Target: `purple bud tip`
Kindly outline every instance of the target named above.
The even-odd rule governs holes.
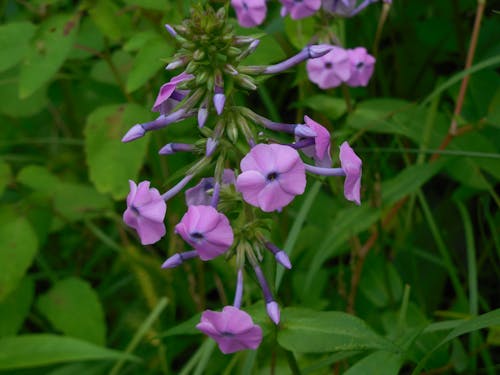
[[[312,58],[317,58],[323,56],[332,50],[333,46],[325,44],[320,44],[322,45],[312,45],[308,47],[309,57]]]
[[[207,157],[211,155],[215,150],[218,144],[217,140],[211,139],[213,138],[208,138],[206,144],[206,155]]]
[[[183,263],[182,257],[180,256],[181,255],[177,253],[167,259],[162,265],[161,268],[174,268],[178,266]]]
[[[129,130],[122,139],[121,141],[125,143],[130,142],[136,139],[140,138],[144,136],[146,132],[144,128],[140,124],[136,124],[130,129]]]
[[[258,39],[253,40],[250,44],[248,50],[249,48],[250,53],[254,52],[255,50],[258,46],[260,42],[260,40]]]
[[[290,269],[292,268],[292,266],[288,256],[284,251],[280,251],[274,255],[277,262],[284,266],[285,268]]]
[[[267,302],[266,307],[267,313],[271,320],[277,325],[279,324],[280,320],[280,312],[278,304],[274,301],[272,301],[268,303]]]
[[[171,62],[164,68],[167,70],[173,70],[183,65],[183,62],[180,60],[176,60]]]
[[[216,93],[213,98],[213,102],[217,113],[219,116],[223,111],[223,110],[225,102],[225,95],[221,93]]]
[[[165,27],[167,31],[172,37],[176,37],[177,35],[177,33],[171,25],[167,24],[165,24]]]
[[[299,124],[295,127],[294,132],[294,134],[299,137],[316,137],[317,135],[315,131],[307,125]]]
[[[206,121],[208,115],[208,111],[206,107],[200,107],[198,110],[198,114],[197,118],[198,122],[198,127],[201,128],[203,127]]]
[[[174,149],[173,148],[171,143],[167,144],[159,150],[159,154],[162,155],[170,155],[175,153]]]

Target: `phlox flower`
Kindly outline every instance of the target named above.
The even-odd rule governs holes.
[[[267,11],[266,0],[231,0],[231,4],[235,11],[237,16],[238,22],[242,27],[253,27],[261,24],[264,20],[266,16]]]
[[[313,145],[301,148],[302,151],[308,156],[314,159],[315,165],[323,167],[331,167],[332,161],[330,154],[330,134],[328,130],[324,127],[307,116],[304,116],[304,120],[306,125],[313,130],[316,135],[313,137],[314,141]]]
[[[194,78],[195,77],[191,74],[183,72],[178,75],[173,77],[170,81],[161,86],[157,97],[152,109],[153,112],[159,112],[163,115],[167,114],[174,108],[177,103],[181,101],[184,95],[183,91],[177,91],[176,89],[179,84],[183,82]]]
[[[374,70],[375,58],[367,53],[366,48],[362,47],[358,47],[356,48],[347,50],[348,55],[351,66],[351,71],[350,78],[345,82],[352,87],[363,86],[367,85],[372,75]]]
[[[304,18],[310,16],[320,9],[321,5],[321,0],[280,0],[283,6],[281,14],[284,16],[289,13],[291,18],[295,20]]]
[[[127,197],[127,208],[123,215],[123,219],[126,224],[136,230],[143,245],[147,245],[152,244],[160,240],[165,235],[166,231],[165,226],[163,222],[167,208],[166,203],[156,188],[150,188],[150,181],[141,181],[137,187],[134,181],[129,180],[130,192]]]
[[[345,173],[344,191],[344,195],[346,199],[354,202],[360,205],[360,192],[362,169],[362,162],[361,160],[347,142],[343,142],[340,147],[340,156],[341,166]]]
[[[351,72],[351,63],[347,51],[340,47],[333,46],[332,50],[323,56],[315,59],[308,59],[306,66],[308,76],[311,81],[316,84],[322,89],[327,89],[336,87],[350,78]]]

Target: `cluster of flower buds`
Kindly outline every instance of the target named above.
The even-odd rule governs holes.
[[[166,25],[167,30],[180,46],[167,67],[168,71],[182,67],[183,71],[161,87],[152,109],[160,114],[156,120],[133,126],[123,137],[122,142],[130,142],[143,136],[146,132],[163,128],[190,117],[196,117],[201,140],[195,144],[169,143],[160,149],[159,153],[165,155],[181,152],[189,152],[199,156],[180,181],[162,194],[147,181],[137,184],[131,180],[126,210],[123,216],[125,223],[136,231],[143,245],[154,244],[166,234],[164,220],[167,208],[167,201],[182,191],[196,177],[202,177],[197,185],[185,190],[187,211],[174,229],[193,250],[174,254],[163,263],[162,268],[173,268],[192,258],[198,258],[204,261],[223,255],[228,259],[234,256],[236,267],[236,290],[233,306],[225,306],[221,312],[206,310],[197,328],[217,341],[222,352],[229,353],[248,348],[256,349],[262,339],[262,331],[241,308],[245,270],[254,273],[262,291],[268,315],[275,324],[280,323],[280,310],[260,266],[263,250],[271,253],[279,264],[288,269],[293,267],[286,253],[268,240],[269,221],[263,220],[261,211],[268,212],[279,211],[306,189],[306,172],[317,175],[345,177],[344,192],[345,198],[360,205],[361,160],[345,141],[340,147],[340,167],[333,168],[330,152],[330,134],[327,129],[307,116],[298,124],[278,123],[234,103],[234,93],[238,90],[255,90],[257,75],[278,73],[306,60],[313,61],[322,58],[334,48],[328,45],[309,45],[294,56],[278,64],[269,66],[246,66],[243,59],[257,48],[259,40],[235,35],[222,6],[218,11],[199,6],[193,9],[190,19],[177,26]],[[291,139],[286,143],[271,142],[266,134],[268,130],[288,134]],[[249,151],[243,158],[238,157],[245,146]]]

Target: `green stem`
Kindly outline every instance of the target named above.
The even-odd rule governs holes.
[[[298,366],[295,356],[294,356],[293,352],[286,350],[285,351],[286,358],[292,374],[295,375],[301,375],[301,372]]]

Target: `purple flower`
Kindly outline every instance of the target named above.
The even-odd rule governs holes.
[[[295,20],[303,18],[310,16],[320,9],[321,5],[321,0],[280,0],[283,6],[282,10],[281,15],[284,16],[288,13],[290,13],[291,18]]]
[[[242,159],[240,165],[242,173],[237,178],[236,184],[237,190],[241,192],[245,201],[250,204],[259,207],[265,212],[269,212],[280,209],[290,203],[296,195],[303,194],[306,184],[305,168],[301,160],[297,151],[288,146],[276,144],[258,144]]]
[[[178,102],[182,99],[186,92],[176,91],[176,88],[179,83],[192,79],[194,76],[190,74],[184,72],[174,77],[168,82],[161,86],[160,90],[152,109],[153,112],[159,112],[164,115],[170,112],[174,108],[177,103],[172,103],[172,101]]]
[[[362,171],[362,162],[347,142],[343,142],[340,147],[340,156],[341,166],[344,171],[346,176],[344,186],[344,195],[346,199],[354,202],[360,205],[360,187]]]
[[[301,149],[305,154],[315,160],[315,165],[323,167],[331,167],[332,161],[330,154],[330,134],[327,129],[307,116],[304,116],[304,120],[307,126],[315,132],[314,143],[312,146],[305,147]]]
[[[235,10],[239,24],[243,27],[253,27],[261,24],[264,20],[266,16],[267,11],[266,0],[231,0],[231,4]]]
[[[207,178],[202,178],[199,183],[195,186],[191,188],[186,190],[185,195],[186,203],[188,206],[195,205],[210,205],[212,200],[212,195],[207,192],[213,189],[215,184],[215,180],[212,176]],[[233,171],[229,169],[225,169],[223,173],[222,184],[225,185],[234,184],[235,180],[235,176]]]
[[[336,87],[350,78],[351,70],[351,63],[347,51],[342,48],[334,46],[330,52],[323,56],[315,59],[309,59],[306,65],[308,76],[310,80],[318,85],[322,89],[327,89]]]
[[[341,17],[352,17],[356,15],[365,8],[369,5],[378,1],[379,0],[365,0],[357,7],[356,7],[358,0],[323,0],[322,5],[323,9],[328,12]]]
[[[358,47],[356,48],[347,50],[351,66],[351,71],[350,78],[345,82],[352,87],[363,86],[367,85],[373,73],[375,61],[375,58],[367,53],[367,50],[363,47]]]
[[[153,244],[161,239],[165,235],[166,231],[163,220],[165,215],[167,206],[157,189],[150,187],[150,181],[141,181],[137,187],[134,181],[129,180],[130,188],[130,192],[127,197],[127,208],[123,215],[123,219],[126,224],[136,230],[140,238],[143,245]]]
[[[243,311],[233,306],[225,306],[221,312],[207,310],[203,312],[200,323],[195,327],[216,341],[220,349],[224,354],[228,354],[247,349],[256,349],[260,344],[262,340],[262,330],[259,326],[254,324],[250,315]]]
[[[226,216],[210,206],[202,205],[190,205],[187,212],[176,226],[174,231],[177,233],[197,251],[201,259],[205,261],[212,259],[222,254],[229,249],[233,242],[234,238],[232,229]]]

